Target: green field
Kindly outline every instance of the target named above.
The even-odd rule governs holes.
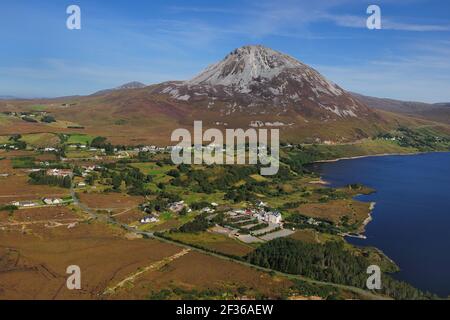
[[[153,176],[160,175],[164,175],[169,171],[173,169],[176,169],[176,166],[172,165],[167,165],[159,166],[155,163],[151,162],[147,163],[133,163],[132,166],[138,169],[143,173],[147,175],[155,175]]]
[[[77,159],[82,158],[90,158],[95,157],[98,153],[94,151],[77,150],[75,151],[70,151],[66,152],[66,157],[69,158]]]
[[[0,113],[0,124],[4,125],[8,123],[10,120],[9,121],[8,116],[4,115],[5,114]]]
[[[45,111],[48,107],[44,105],[34,105],[30,107],[31,110],[36,111]]]
[[[33,168],[35,159],[32,157],[17,157],[12,159],[12,166],[14,169],[25,168]]]
[[[11,137],[7,136],[0,136],[0,144],[6,144],[10,142],[9,139]]]
[[[81,134],[70,134],[70,135],[67,141],[67,144],[82,144],[87,145],[91,143],[94,138],[93,136]]]
[[[22,136],[21,140],[25,142],[29,145],[35,147],[53,147],[57,146],[60,142],[60,141],[59,137],[55,134],[51,133],[37,133],[35,134],[30,134],[22,135]]]
[[[183,190],[178,190],[180,195],[185,202],[189,203],[202,202],[206,202],[210,203],[214,202],[220,204],[224,203],[224,194],[223,192],[219,192],[210,194],[202,193],[198,193],[188,192],[182,193]],[[168,190],[172,190],[169,187]]]
[[[254,247],[231,238],[225,235],[209,232],[193,233],[169,233],[165,235],[171,238],[181,242],[198,246],[210,250],[226,254],[238,256],[244,256],[253,251]]]

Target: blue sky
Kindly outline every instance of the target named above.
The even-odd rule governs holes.
[[[170,80],[181,80],[190,78],[208,65],[221,59],[235,48],[249,44],[261,44],[291,55],[315,68],[331,80],[348,90],[374,96],[432,102],[450,101],[450,1],[410,0],[371,1],[351,0],[277,0],[229,0],[225,1],[201,0],[102,1],[86,0],[10,0],[0,3],[0,95],[11,95],[23,97],[45,97],[91,93],[101,89],[113,87],[135,80],[150,84]],[[369,4],[379,4],[382,12],[382,30],[367,30],[366,25],[366,10]],[[82,30],[67,30],[66,25],[66,8],[73,3],[81,7]]]

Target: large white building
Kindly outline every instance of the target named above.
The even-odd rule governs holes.
[[[279,224],[282,222],[282,217],[279,211],[270,211],[268,212],[264,211],[260,211],[254,215],[258,220],[263,221],[268,223]]]

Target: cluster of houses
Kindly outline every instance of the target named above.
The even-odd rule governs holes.
[[[71,144],[67,145],[68,148],[74,150],[79,150],[79,149],[92,152],[99,152],[102,154],[106,154],[106,149],[102,148],[91,147],[85,144]],[[117,151],[117,149],[113,150],[116,151]]]
[[[20,112],[8,111],[4,111],[3,114],[13,117],[17,117],[21,118],[26,117],[40,117],[44,116],[48,114],[46,111],[37,111],[30,113],[32,112]]]
[[[0,147],[0,149],[4,149],[7,150],[5,149],[14,150],[19,150],[19,149],[16,145],[12,144],[1,144]]]
[[[165,152],[169,152],[183,149],[183,147],[181,146],[168,146],[164,147],[150,146],[142,146],[144,147],[136,148],[133,150],[136,152],[149,152],[154,153],[161,152],[159,153]],[[200,146],[196,147],[192,146],[187,148],[188,151],[199,150],[213,150],[213,149],[217,150],[218,149],[222,151],[220,152],[225,152],[226,150],[223,146],[212,144],[211,144],[207,146]]]
[[[44,198],[43,201],[46,205],[59,205],[64,203],[64,201],[62,199],[58,198]]]
[[[138,152],[144,152],[157,153],[157,152],[161,153],[166,152],[170,152],[173,150],[181,149],[181,147],[179,146],[170,146],[160,147],[152,145],[151,146],[147,146],[137,147],[133,149],[133,151]]]
[[[103,167],[99,165],[93,165],[89,166],[84,166],[80,169],[82,169],[81,177],[86,178],[95,171],[99,171],[103,169]],[[85,181],[81,181],[76,184],[76,186],[79,188],[83,188],[87,186],[86,182]]]
[[[216,209],[214,209],[218,207],[218,204],[214,202],[212,202],[211,205],[211,207],[206,207],[202,209],[201,208],[201,213],[208,213],[210,214],[215,213]]]
[[[281,225],[282,221],[282,216],[280,212],[276,211],[267,211],[263,208],[259,208],[257,209],[235,210],[228,212],[228,215],[233,216],[239,216],[246,215],[257,219],[261,222],[269,223],[279,225]]]
[[[33,207],[37,206],[38,204],[37,202],[33,201],[15,201],[11,203],[13,206],[26,208]]]
[[[185,208],[187,208],[187,206],[184,201],[178,201],[180,202],[176,202],[169,204],[169,210],[175,213],[179,213]]]
[[[46,171],[46,174],[50,176],[62,177],[71,176],[73,172],[71,171],[73,170],[65,169],[50,169]]]
[[[152,213],[149,207],[143,207],[143,211],[148,214],[140,220],[141,225],[142,224],[146,224],[159,222],[159,214],[157,213]],[[185,208],[187,213],[191,213],[192,209],[188,207],[186,203],[183,201],[177,201],[179,202],[174,202],[169,204],[168,208],[171,212],[179,214]],[[216,210],[212,208],[215,208],[219,206],[218,204],[213,202],[212,204],[211,202],[211,207],[206,207],[200,210],[201,213],[208,213],[213,214]]]
[[[83,166],[82,168],[83,172],[82,173],[82,177],[86,177],[92,173],[92,172],[102,170],[103,168],[102,166],[96,165],[92,165],[90,166]]]
[[[64,200],[60,198],[43,198],[41,204],[37,201],[28,200],[26,201],[15,201],[11,203],[14,206],[21,208],[27,208],[36,207],[40,205],[44,204],[49,206],[62,205],[64,204]]]

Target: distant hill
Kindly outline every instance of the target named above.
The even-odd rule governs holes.
[[[362,94],[352,93],[352,95],[371,108],[375,109],[379,109],[387,111],[415,116],[434,121],[450,124],[450,103],[442,103],[430,104],[421,102],[405,101],[383,98],[379,98],[361,95]]]
[[[115,91],[119,90],[138,89],[146,87],[146,85],[140,82],[134,81],[122,85],[115,88],[109,89],[101,90],[91,95],[97,96],[95,95],[100,95]]]
[[[0,100],[15,100],[19,98],[12,96],[8,96],[4,95],[6,96],[0,96]]]

